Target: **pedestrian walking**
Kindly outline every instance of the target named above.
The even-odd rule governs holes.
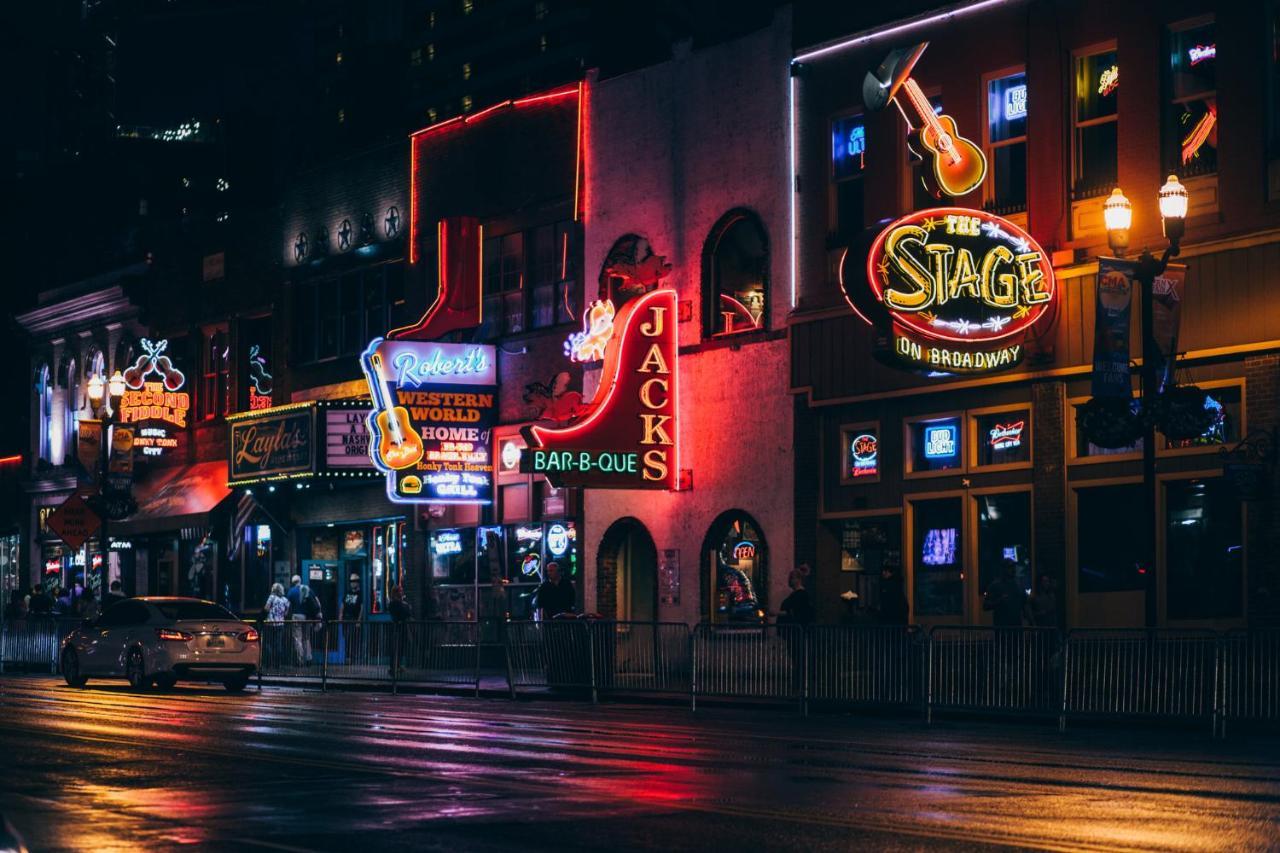
[[[393,621],[393,651],[390,672],[393,678],[404,669],[400,662],[402,655],[407,632],[407,623],[411,620],[413,615],[412,606],[405,600],[403,588],[398,585],[391,590],[391,600],[388,607],[388,611]]]
[[[1013,560],[1005,559],[1001,565],[1001,573],[988,587],[983,597],[983,609],[992,612],[994,625],[998,628],[1020,628],[1027,599],[1026,593],[1017,580],[1017,565]]]
[[[815,621],[815,612],[811,597],[804,584],[811,571],[807,564],[802,564],[788,574],[788,586],[792,591],[783,601],[780,606],[780,612],[777,620],[778,624],[809,625]]]
[[[347,661],[359,660],[360,656],[357,651],[360,639],[360,626],[359,621],[362,615],[362,600],[361,579],[359,573],[350,573],[348,581],[348,587],[343,597],[341,605],[341,619],[343,624],[345,657]]]
[[[885,565],[882,569],[879,590],[879,602],[878,611],[880,624],[892,626],[907,626],[909,619],[909,604],[906,597],[900,573],[895,566]]]
[[[300,575],[294,574],[291,579],[291,585],[286,595],[289,601],[293,629],[292,633],[296,662],[302,666],[310,666],[312,661],[311,632],[312,628],[308,623],[308,615],[307,610],[309,606],[314,608],[315,604],[308,605],[308,600],[314,598],[309,586],[302,584]]]
[[[535,594],[535,611],[540,621],[548,621],[564,614],[573,614],[576,610],[576,596],[572,582],[562,575],[559,564],[553,560],[546,565],[544,581],[538,587]]]
[[[264,639],[263,647],[267,651],[268,665],[277,665],[283,657],[283,646],[284,624],[289,616],[290,604],[282,584],[276,582],[272,587],[262,611],[267,635]]]
[[[43,584],[37,584],[34,588],[28,608],[29,614],[35,616],[46,616],[51,613],[53,605],[53,600],[46,591]]]

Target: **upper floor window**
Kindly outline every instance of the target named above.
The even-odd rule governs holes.
[[[67,362],[65,377],[66,385],[65,405],[63,421],[63,441],[62,446],[65,453],[75,448],[78,415],[80,406],[79,395],[79,374],[77,361],[72,359]]]
[[[303,364],[359,354],[368,341],[407,319],[403,315],[405,303],[403,266],[397,263],[389,263],[324,279],[299,282],[294,293],[294,324],[293,349],[295,362]]]
[[[577,276],[574,224],[568,220],[485,239],[483,250],[484,336],[489,338],[571,322],[576,318],[575,295]]]
[[[201,384],[199,396],[200,417],[204,420],[210,420],[233,411],[229,375],[229,343],[226,325],[207,327],[203,333],[200,359],[201,373]]]
[[[1169,57],[1167,91],[1170,99],[1165,110],[1164,142],[1166,170],[1185,176],[1213,173],[1217,171],[1218,121],[1216,99],[1216,49],[1215,26],[1212,20],[1202,19],[1171,28],[1169,36]]]
[[[53,414],[53,385],[50,367],[46,364],[37,369],[35,389],[37,400],[38,446],[38,457],[48,462],[52,462]]]
[[[707,336],[729,335],[764,328],[767,302],[769,257],[766,234],[757,216],[749,211],[737,210],[729,213],[714,227],[704,249],[704,322]]]
[[[1072,199],[1080,199],[1103,195],[1113,188],[1117,179],[1117,92],[1120,82],[1117,50],[1111,49],[1075,57],[1074,61],[1073,100],[1073,148]]]
[[[1026,210],[1027,152],[1027,118],[1028,100],[1027,77],[1025,71],[989,80],[987,84],[987,156],[989,168],[987,208],[1003,215]]]
[[[866,125],[863,115],[854,115],[833,120],[831,124],[832,139],[831,166],[832,193],[831,198],[831,220],[834,224],[833,233],[840,238],[850,239],[864,228],[864,183],[862,179],[866,166]]]

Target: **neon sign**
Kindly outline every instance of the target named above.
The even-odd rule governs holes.
[[[991,448],[998,451],[1016,448],[1021,446],[1023,433],[1025,425],[1025,421],[1018,421],[1007,424],[997,424],[989,430],[989,443]]]
[[[252,345],[249,351],[249,375],[250,379],[249,398],[249,410],[254,411],[271,407],[273,382],[271,374],[266,371],[266,358],[260,354],[260,346]]]
[[[734,562],[756,559],[757,549],[755,544],[749,541],[743,541],[734,546],[733,553]]]
[[[463,550],[461,535],[458,531],[441,531],[432,536],[432,551],[437,556],[461,554]]]
[[[859,478],[879,475],[878,460],[878,438],[872,433],[862,433],[853,437],[850,443],[850,453],[852,465],[850,473],[853,478]]]
[[[1032,326],[1051,314],[1056,292],[1053,269],[1043,249],[1021,228],[991,213],[963,208],[936,208],[914,212],[890,224],[876,238],[867,257],[866,270],[870,299],[860,291],[850,292],[848,278],[842,269],[841,282],[851,307],[866,320],[870,314],[886,315],[893,328],[892,353],[902,362],[936,371],[977,373],[1016,366],[1023,354],[1022,339]]]
[[[581,419],[565,428],[525,427],[523,433],[529,446],[524,455],[522,470],[546,475],[554,487],[573,486],[642,489],[676,489],[678,484],[677,301],[674,289],[658,288],[631,299],[617,312],[614,323],[615,330],[606,347],[600,387]]]
[[[370,455],[376,467],[387,474],[387,494],[392,501],[404,503],[489,504],[492,500],[493,463],[490,433],[496,418],[496,354],[493,346],[376,339],[370,343],[360,359],[375,403],[368,420]]]
[[[548,552],[555,557],[561,557],[568,551],[570,540],[570,533],[563,524],[556,523],[547,528],[546,545]]]
[[[142,426],[132,441],[146,456],[160,456],[167,450],[176,448],[178,443],[165,424],[178,428],[187,428],[191,403],[189,393],[180,390],[185,386],[185,375],[174,366],[166,352],[169,342],[165,340],[154,341],[144,338],[140,342],[143,352],[133,364],[123,372],[126,388],[119,405],[119,422],[123,424],[138,424]]]
[[[571,334],[564,344],[565,355],[575,362],[588,362],[603,359],[605,350],[614,330],[615,307],[612,300],[596,300],[583,315],[583,331]]]
[[[1114,65],[1101,72],[1099,79],[1098,94],[1104,97],[1111,95],[1118,86],[1118,77],[1119,73],[1118,66]]]
[[[1005,92],[1004,105],[1004,117],[1007,122],[1027,117],[1027,84],[1019,84],[1008,88]]]
[[[955,457],[957,453],[958,437],[958,427],[954,424],[925,426],[924,435],[924,456],[928,459],[946,459]]]
[[[1193,67],[1204,61],[1211,60],[1216,58],[1216,44],[1208,45],[1196,45],[1188,48],[1189,65]]]

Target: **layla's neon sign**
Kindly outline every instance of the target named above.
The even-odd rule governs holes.
[[[1045,253],[1026,232],[1006,220],[982,211],[954,207],[917,211],[894,222],[877,236],[867,257],[866,273],[872,297],[891,318],[894,329],[893,351],[899,357],[923,367],[950,372],[980,372],[1014,366],[1024,350],[1019,338],[1051,311],[1056,294],[1054,273]],[[854,294],[845,293],[855,306]]]
[[[679,473],[677,454],[678,445],[676,293],[670,288],[660,288],[638,296],[625,303],[614,318],[614,330],[605,349],[601,384],[586,415],[574,425],[559,429],[531,426],[523,431],[529,446],[524,455],[523,470],[546,475],[554,486],[578,486],[638,489],[677,489]]]

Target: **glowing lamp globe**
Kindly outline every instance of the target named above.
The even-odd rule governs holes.
[[[92,405],[96,406],[100,405],[103,399],[104,385],[103,379],[100,375],[96,374],[89,379],[87,391],[88,397]]]
[[[1180,183],[1176,175],[1169,175],[1168,179],[1159,192],[1159,207],[1162,218],[1182,220],[1186,218],[1189,201],[1188,193],[1184,185]]]
[[[1103,216],[1109,244],[1113,250],[1120,254],[1129,246],[1129,232],[1132,221],[1132,205],[1120,188],[1116,188],[1103,204]]]
[[[120,398],[125,394],[126,388],[126,382],[120,370],[116,370],[109,379],[109,392],[112,398]]]

